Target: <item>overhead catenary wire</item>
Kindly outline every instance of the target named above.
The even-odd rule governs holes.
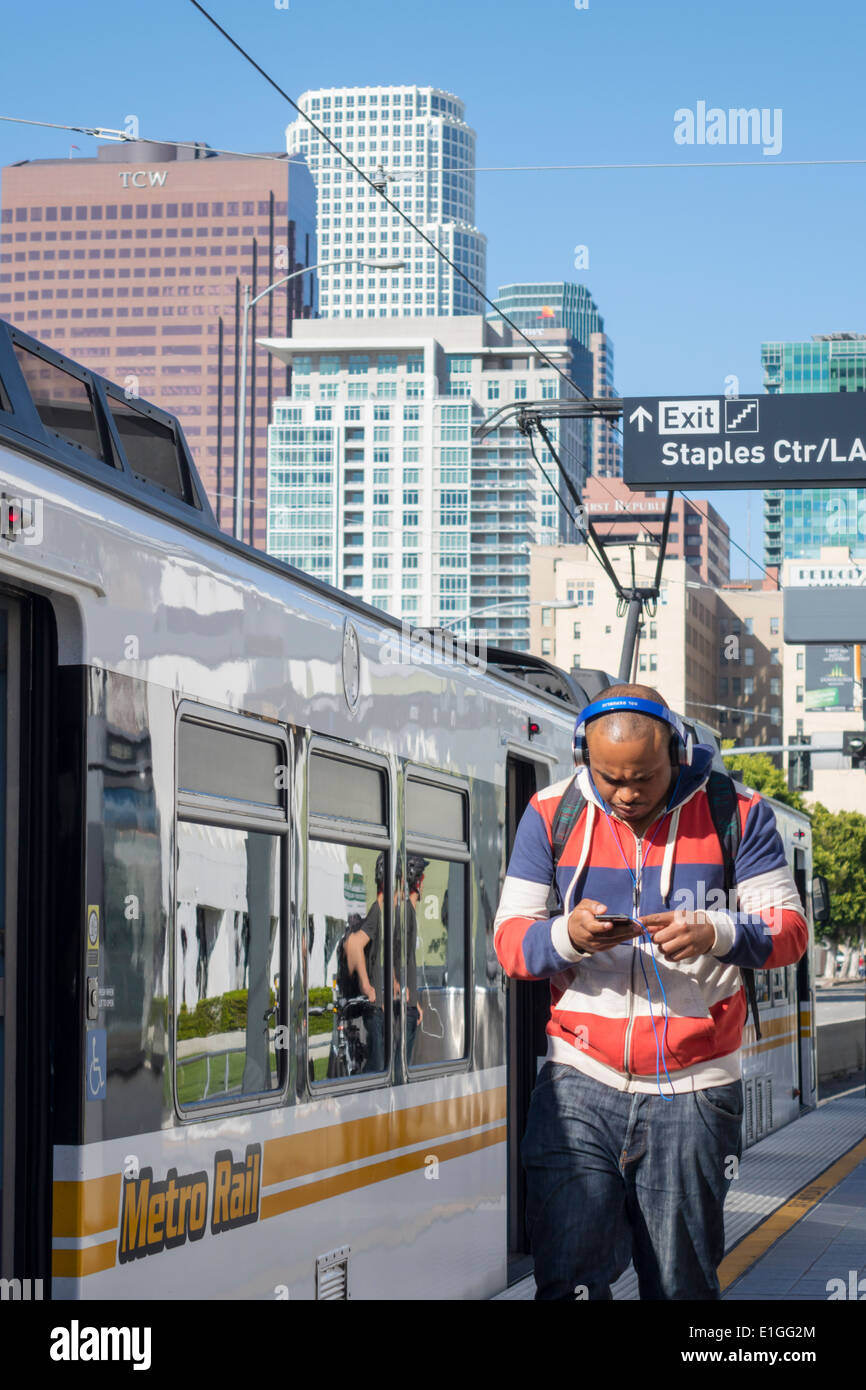
[[[491,172],[521,173],[710,168],[739,168],[859,166],[866,164],[866,158],[850,157],[831,159],[778,159],[774,156],[770,163],[759,160],[703,160],[603,162],[568,164],[496,166],[461,165],[457,171],[464,175]],[[49,122],[9,116],[0,116],[0,120],[55,129],[61,129],[103,138],[170,145],[180,148],[202,148],[201,142],[182,142],[138,135],[105,127]],[[284,153],[271,154],[232,150],[208,145],[214,152],[249,159],[292,159]],[[429,164],[423,168],[393,169],[394,180],[426,177],[429,172],[443,172],[442,168]]]
[[[833,159],[799,159],[779,160],[774,156],[769,163],[763,160],[643,161],[582,163],[576,164],[499,166],[473,166],[459,169],[460,173],[503,172],[556,172],[618,170],[706,168],[770,167],[770,163],[775,166],[799,167],[806,166],[856,166],[866,164],[866,158],[857,157]]]
[[[403,220],[423,240],[462,278],[479,297],[569,385],[584,399],[589,399],[586,393],[478,287],[422,229],[326,134],[196,0],[190,1],[295,110]],[[0,116],[0,120],[131,142],[158,143],[178,148],[205,149],[237,157],[287,163],[303,161],[286,153],[259,153],[231,150],[195,142],[157,139],[101,127],[39,121],[28,118]],[[480,166],[463,172],[550,170],[624,168],[735,167],[747,166],[757,161],[705,161],[697,162],[594,164],[559,166]],[[542,467],[529,437],[536,463],[576,527],[584,530]],[[790,165],[813,164],[864,164],[866,160],[833,160],[775,161]],[[637,522],[654,544],[660,540],[641,519],[625,509],[620,515]],[[769,571],[728,535],[727,540],[769,578]],[[681,492],[681,496],[699,511],[709,525],[724,535],[717,523],[691,499]],[[562,462],[546,440],[562,477],[571,485]],[[783,586],[776,580],[779,590]]]
[[[381,197],[400,214],[412,229],[433,247],[436,251],[505,322],[512,328],[567,382],[586,400],[586,393],[543,352],[538,347],[537,341],[530,340],[496,304],[488,298],[412,220],[384,194],[383,190],[358,167],[297,105],[211,17],[196,1],[191,0],[201,11],[307,121],[374,190]],[[44,122],[23,118],[0,116],[0,120],[29,124],[129,142],[136,141],[165,144],[176,148],[209,149],[221,154],[291,163],[293,157],[286,154],[253,154],[206,145],[199,142],[185,142],[170,140],[158,140],[154,137],[134,136],[126,132],[101,127]],[[579,530],[583,529],[541,466],[533,446],[533,455],[547,482],[552,487],[573,523]],[[626,512],[622,514],[635,520],[644,530],[652,542],[659,540],[641,519]],[[563,476],[567,476],[561,466],[559,459],[553,454]],[[574,455],[562,446],[573,460]],[[614,430],[617,426],[609,422]]]
[[[426,233],[389,197],[379,183],[368,175],[298,104],[240,44],[235,40],[197,0],[189,1],[242,56],[369,187],[373,189],[389,208],[401,218],[473,291],[485,303],[498,314],[521,339],[535,352],[582,398],[589,399],[586,392],[524,333]]]

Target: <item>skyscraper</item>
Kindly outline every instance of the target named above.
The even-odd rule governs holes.
[[[503,405],[525,399],[552,399],[575,394],[547,361],[504,326],[499,330],[479,315],[376,322],[319,320],[296,324],[291,339],[264,341],[276,358],[292,366],[292,396],[277,402],[270,434],[268,551],[416,625],[454,625],[456,633],[479,632],[491,643],[529,649],[529,545],[576,539],[576,533],[512,420],[481,440],[473,428]],[[574,419],[551,422],[551,432],[576,487],[583,483],[584,465]],[[568,374],[570,349],[565,331],[559,330],[559,342],[545,341],[544,352]],[[551,475],[556,472],[544,449],[540,457]]]
[[[853,557],[866,557],[866,490],[830,487],[815,489],[764,490],[764,537],[765,565],[781,565],[784,559],[819,558],[823,546],[847,547]],[[764,342],[761,353],[765,389],[769,394],[827,392],[866,391],[866,334],[842,332],[813,336],[809,342]]]
[[[494,303],[511,321],[531,338],[542,339],[552,329],[565,329],[571,341],[572,377],[586,395],[598,398],[615,398],[613,344],[604,331],[604,320],[590,292],[584,285],[572,282],[547,283],[516,283],[500,287]],[[620,477],[622,472],[620,438],[617,428],[605,421],[587,419],[582,423],[591,474],[603,477]],[[497,314],[487,314],[492,321],[501,321]]]
[[[381,180],[387,194],[483,291],[486,279],[486,238],[475,228],[475,132],[465,123],[463,103],[454,95],[429,87],[405,86],[325,88],[304,93],[297,103],[304,112],[370,176]],[[483,306],[477,295],[312,129],[301,116],[286,128],[289,154],[301,153],[309,164],[318,192],[318,243],[322,260],[385,258],[405,260],[405,268],[386,277],[374,270],[345,265],[323,280],[319,303],[321,317],[357,318],[478,314]]]
[[[254,294],[282,276],[315,261],[315,192],[308,168],[281,153],[249,157],[219,154],[207,147],[132,141],[101,146],[96,157],[26,161],[3,168],[0,262],[0,315],[25,331],[180,418],[217,517],[225,529],[232,530],[237,382],[235,346],[240,330],[241,287],[248,282]],[[265,548],[266,433],[274,397],[285,394],[287,377],[270,356],[255,348],[256,334],[291,331],[292,320],[315,312],[314,276],[301,276],[261,301],[250,317],[244,537]]]

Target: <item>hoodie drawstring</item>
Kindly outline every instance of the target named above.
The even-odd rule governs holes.
[[[570,899],[588,858],[593,825],[597,807],[591,800],[587,800],[587,813],[585,818],[584,835],[578,863],[567,890],[563,907],[564,915],[567,921],[571,910]]]
[[[674,857],[679,821],[682,808],[682,804],[676,808],[669,823],[668,832],[665,848],[660,883],[660,894],[662,901],[666,902],[670,892]]]

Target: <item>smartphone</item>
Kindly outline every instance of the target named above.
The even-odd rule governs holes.
[[[603,913],[596,916],[596,920],[603,922],[609,923],[615,926],[625,926],[631,923],[633,919],[630,916],[622,914],[613,914]]]

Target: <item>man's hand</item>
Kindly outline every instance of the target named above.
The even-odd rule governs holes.
[[[606,911],[606,904],[592,900],[582,899],[572,911],[568,920],[568,932],[571,942],[577,949],[592,954],[610,949],[630,940],[641,932],[634,920],[624,925],[617,925],[597,920],[597,914]]]
[[[715,941],[715,931],[706,913],[700,911],[692,913],[679,910],[674,912],[665,912],[644,916],[642,920],[655,946],[659,947],[666,959],[675,962],[689,960],[710,952]]]
[[[376,999],[376,993],[375,989],[369,981],[362,986],[362,991],[365,995],[370,1003],[375,1003]]]

